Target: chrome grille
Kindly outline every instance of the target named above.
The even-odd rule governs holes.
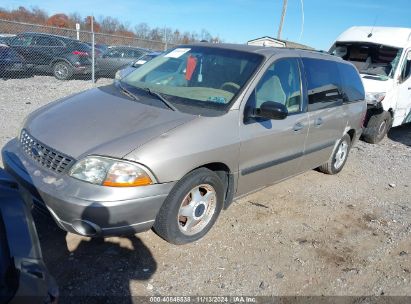
[[[25,153],[31,158],[44,167],[58,173],[61,173],[68,169],[74,161],[73,159],[54,150],[39,142],[27,133],[24,129],[21,133],[20,139],[21,145]]]

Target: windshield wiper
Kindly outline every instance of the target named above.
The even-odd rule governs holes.
[[[380,80],[386,80],[390,78],[389,76],[376,73],[364,71],[365,70],[361,71],[362,70],[358,71],[363,74],[376,77],[380,78]]]
[[[178,111],[170,102],[159,93],[151,90],[150,88],[141,88],[152,96],[157,97],[157,99],[163,102],[167,107],[173,111]]]
[[[366,70],[360,70],[360,74],[361,73],[369,75],[378,76],[384,76],[379,74],[374,72],[370,72]]]
[[[120,84],[122,83],[120,82],[118,82],[120,88],[123,94],[124,94],[130,98],[136,101],[137,101],[141,100],[135,95],[128,90]]]

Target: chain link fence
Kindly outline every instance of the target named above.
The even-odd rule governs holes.
[[[161,51],[174,46],[160,41],[149,40],[81,30],[38,25],[4,20],[0,20],[0,77],[9,78],[40,74],[52,75],[58,79],[65,80],[76,77],[94,81],[101,77],[114,77],[116,72],[140,61],[146,55],[156,51]]]

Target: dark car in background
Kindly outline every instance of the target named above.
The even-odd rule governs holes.
[[[15,50],[4,44],[0,44],[0,77],[6,78],[16,76],[22,75],[27,73],[27,66],[25,61],[23,57]]]
[[[108,45],[99,43],[96,43],[94,44],[95,48],[97,57],[100,54],[102,54],[106,52],[108,48]],[[92,47],[92,43],[88,42],[83,42],[86,44],[91,48]]]
[[[49,273],[43,261],[41,250],[34,222],[31,213],[30,206],[25,203],[21,197],[16,183],[4,171],[0,169],[0,303],[57,303],[58,293],[58,288],[54,280]]]
[[[123,78],[147,62],[158,56],[162,54],[163,52],[158,51],[154,51],[146,54],[142,56],[128,66],[116,72],[115,77],[118,80]]]
[[[118,70],[122,69],[138,59],[143,55],[149,52],[149,50],[140,48],[125,46],[110,46],[105,53],[104,53],[99,57],[97,57],[96,62],[99,70],[98,75],[103,76],[113,77]]]
[[[84,43],[78,41],[67,37],[40,33],[20,33],[10,40],[9,45],[25,58],[27,64],[31,64],[34,72],[43,73],[52,73],[57,79],[66,80],[77,74],[87,74],[91,73],[91,50],[89,46]]]

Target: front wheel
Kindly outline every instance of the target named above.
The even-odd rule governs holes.
[[[58,61],[60,62],[56,62],[53,66],[53,74],[55,77],[56,78],[60,80],[67,80],[72,77],[72,76],[74,72],[72,66],[66,62],[62,61]]]
[[[333,153],[327,163],[324,164],[318,168],[321,172],[332,175],[335,174],[339,173],[343,168],[347,160],[351,145],[351,139],[349,135],[345,134],[339,142],[335,149],[334,149]]]
[[[392,118],[390,113],[385,111],[380,112],[382,113],[377,113],[372,115],[369,119],[366,127],[363,132],[362,136],[363,140],[369,143],[376,144],[380,142],[385,136],[388,132],[391,127],[392,123]]]
[[[167,241],[174,244],[184,244],[195,241],[203,237],[211,228],[214,224],[223,206],[224,192],[223,184],[217,174],[212,171],[205,168],[201,168],[195,170],[188,174],[177,183],[172,190],[161,208],[157,216],[153,227],[155,232],[161,237]]]

